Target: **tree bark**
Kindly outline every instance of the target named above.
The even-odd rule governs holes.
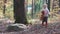
[[[14,0],[14,13],[15,23],[18,23],[27,24],[27,20],[26,17],[24,4],[25,0]]]

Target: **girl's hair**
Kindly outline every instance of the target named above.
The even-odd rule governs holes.
[[[47,4],[44,4],[42,5],[47,7]]]

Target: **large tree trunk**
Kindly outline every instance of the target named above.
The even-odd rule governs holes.
[[[15,23],[18,23],[27,24],[27,21],[25,13],[25,9],[24,4],[25,0],[14,0],[14,13]]]

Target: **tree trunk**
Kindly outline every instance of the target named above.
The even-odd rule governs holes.
[[[48,0],[48,4],[47,2],[48,6],[49,12],[50,10],[50,1],[52,0]]]
[[[15,23],[18,23],[27,24],[27,21],[25,13],[25,9],[24,4],[25,0],[14,0],[14,13]]]
[[[6,6],[7,0],[4,0],[4,4],[3,9],[4,7],[3,12],[4,17],[5,15]]]
[[[59,9],[60,7],[60,0],[59,1]]]
[[[5,4],[3,7],[4,8],[3,10],[3,14],[5,17],[5,12],[6,6]]]

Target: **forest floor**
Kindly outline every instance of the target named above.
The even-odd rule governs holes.
[[[42,26],[40,22],[36,22],[37,24],[30,25],[28,29],[24,31],[14,32],[5,32],[3,31],[7,28],[5,27],[11,23],[6,22],[7,20],[5,22],[4,20],[1,24],[0,22],[0,34],[60,34],[60,21],[59,20],[57,21],[50,21],[48,24],[47,28],[43,26]],[[8,20],[8,21],[9,21],[10,20]],[[1,31],[2,31],[2,32],[1,33]]]

